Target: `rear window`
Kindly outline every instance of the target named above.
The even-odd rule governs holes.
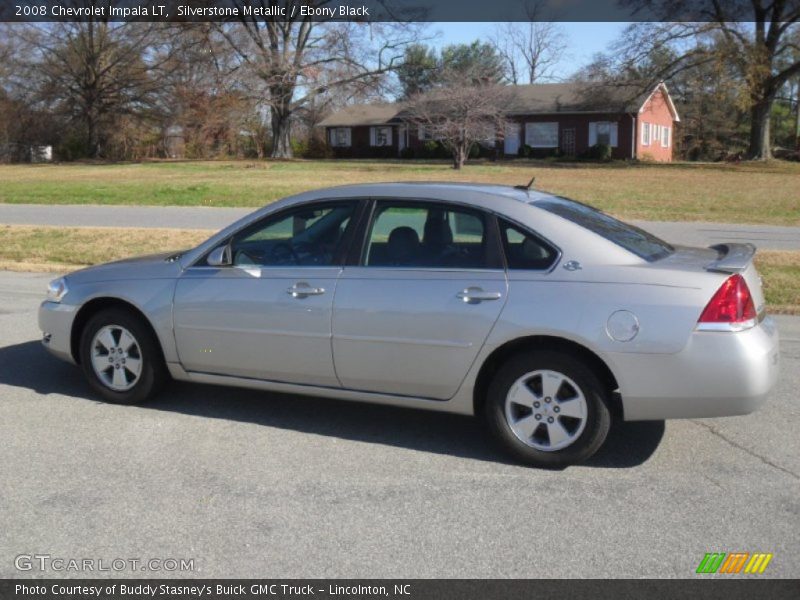
[[[579,202],[560,197],[553,197],[534,201],[535,206],[562,217],[591,231],[620,246],[638,256],[650,262],[658,260],[672,253],[675,249],[663,240],[641,229],[618,220],[594,208]]]

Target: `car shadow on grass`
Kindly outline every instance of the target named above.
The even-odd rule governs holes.
[[[477,419],[458,415],[337,400],[181,382],[172,382],[158,398],[133,410],[141,408],[247,423],[362,442],[394,446],[470,459],[513,464],[494,444]],[[56,359],[47,353],[38,342],[33,341],[0,348],[0,384],[28,389],[42,395],[57,394],[84,401],[98,401],[88,388],[79,368]],[[654,454],[664,436],[664,421],[614,424],[604,447],[584,465],[605,468],[631,468],[644,463]]]

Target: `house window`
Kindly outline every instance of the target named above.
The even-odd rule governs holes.
[[[618,147],[618,124],[615,122],[589,122],[589,146],[593,146],[597,144],[603,144],[613,148]]]
[[[423,126],[419,126],[418,129],[418,136],[417,136],[420,141],[426,141],[432,139],[430,131]]]
[[[533,148],[557,148],[559,144],[559,130],[557,122],[545,122],[541,123],[525,123],[525,144]]]
[[[646,146],[650,146],[650,123],[642,122],[641,133],[642,145]]]
[[[346,127],[339,127],[330,129],[330,144],[334,147],[347,147],[351,146],[351,129]]]
[[[392,128],[389,126],[382,126],[378,127],[370,127],[370,142],[371,146],[376,146],[380,147],[387,146],[391,146],[392,142]]]
[[[666,126],[662,128],[661,146],[666,148],[670,146],[670,136],[671,128]]]

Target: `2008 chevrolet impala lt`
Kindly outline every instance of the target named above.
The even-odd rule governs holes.
[[[190,251],[120,261],[78,271],[52,282],[38,315],[46,347],[57,356],[80,365],[94,391],[111,402],[132,403],[148,400],[171,378],[480,415],[499,443],[520,461],[539,466],[561,466],[582,461],[596,452],[606,438],[612,419],[651,420],[739,415],[755,411],[775,383],[778,370],[778,334],[772,318],[766,316],[760,279],[751,261],[756,249],[750,244],[724,244],[708,248],[676,247],[579,202],[525,188],[481,185],[396,183],[338,187],[305,193],[274,203],[231,225]]]

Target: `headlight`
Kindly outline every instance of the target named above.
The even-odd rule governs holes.
[[[68,287],[65,278],[61,277],[52,281],[48,284],[47,295],[47,300],[54,302],[61,302],[61,301],[68,291]]]

